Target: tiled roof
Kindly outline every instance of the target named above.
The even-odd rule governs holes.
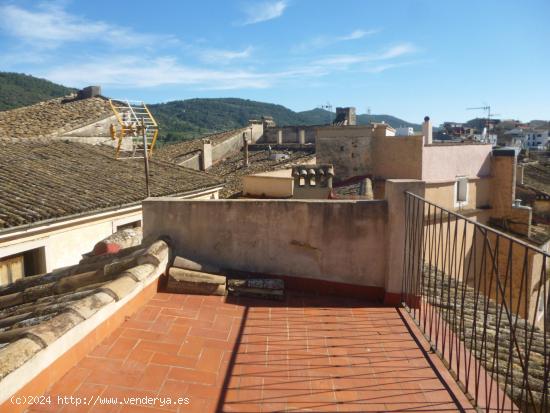
[[[144,160],[138,159],[115,160],[114,149],[109,147],[62,141],[31,140],[15,142],[4,142],[0,141],[0,225],[0,230],[45,220],[137,203],[145,198]],[[195,171],[156,160],[154,156],[150,163],[151,196],[163,196],[179,194],[223,184],[222,180],[203,172]]]
[[[53,137],[106,118],[113,114],[107,99],[102,97],[94,97],[85,99],[76,100],[72,98],[56,98],[29,106],[0,112],[0,139],[23,139],[39,137]]]
[[[202,139],[207,139],[211,140],[213,147],[238,134],[248,130],[250,128],[240,128],[209,135],[202,136],[202,137],[190,140],[186,140],[181,142],[167,145],[160,148],[156,151],[155,155],[157,159],[161,159],[170,162],[174,162],[177,158],[181,158],[201,150],[202,144]]]
[[[547,159],[545,159],[535,163],[529,163],[524,165],[524,183],[538,190],[546,193],[550,193],[550,161]]]
[[[315,155],[312,150],[288,151],[285,152],[290,156],[286,159],[280,160],[275,160],[269,159],[269,150],[251,151],[249,155],[249,166],[245,168],[243,154],[240,153],[230,157],[225,160],[218,163],[210,168],[208,172],[226,181],[226,183],[220,194],[221,197],[226,198],[233,196],[242,191],[242,177],[248,175],[288,168],[295,164],[304,163],[314,159]]]
[[[162,272],[168,263],[169,253],[167,243],[161,239],[125,249],[117,254],[87,258],[77,265],[56,270],[47,274],[24,277],[9,285],[0,287],[0,380],[19,367],[29,359],[78,324],[91,317],[102,308],[120,300],[137,288],[142,288],[147,281]]]

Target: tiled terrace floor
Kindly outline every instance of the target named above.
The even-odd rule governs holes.
[[[448,388],[440,379],[430,360],[411,335],[398,310],[394,308],[371,306],[360,300],[290,295],[284,303],[247,299],[177,295],[159,293],[50,389],[50,395],[72,395],[76,397],[160,397],[189,397],[191,404],[149,407],[100,405],[100,401],[94,406],[50,406],[49,411],[75,411],[150,412],[167,410],[185,412],[223,412],[328,411],[332,412],[403,411],[444,412],[473,410],[453,382]],[[440,365],[442,375],[448,377]]]

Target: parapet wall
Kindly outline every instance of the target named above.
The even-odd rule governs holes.
[[[386,271],[387,202],[383,200],[371,201],[229,200],[192,201],[169,198],[146,199],[143,203],[144,223],[144,238],[156,234],[168,235],[173,242],[174,252],[192,259],[205,261],[223,268],[258,273],[298,277],[384,289]]]
[[[263,124],[252,124],[248,127],[236,131],[235,135],[228,138],[212,147],[212,163],[216,163],[240,151],[244,145],[243,140],[243,133],[249,143],[255,143],[263,134]]]
[[[281,127],[270,127],[265,129],[262,137],[258,141],[258,143],[270,143],[277,144],[278,142],[279,131],[281,131],[282,137],[281,135],[282,140],[281,144],[294,143],[300,143],[300,130],[304,130],[305,143],[315,143],[316,132],[315,131],[316,126],[285,126]]]

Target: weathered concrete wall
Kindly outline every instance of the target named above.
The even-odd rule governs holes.
[[[386,295],[385,300],[387,304],[398,305],[401,301],[401,295],[403,280],[404,257],[406,233],[406,213],[405,190],[420,196],[424,196],[425,183],[421,181],[395,179],[397,180],[387,180],[386,185],[385,196],[387,201],[390,206],[388,214],[387,239],[387,247],[385,251],[387,263],[385,281],[385,289]],[[421,220],[416,225],[420,228]],[[414,223],[409,223],[409,225],[414,225]],[[419,265],[419,261],[417,263],[413,265]]]
[[[201,168],[201,155],[200,153],[196,153],[196,154],[189,157],[182,161],[175,160],[175,163],[180,166],[196,170],[200,170]]]
[[[225,268],[261,273],[294,276],[383,288],[386,266],[387,206],[385,201],[322,201],[266,200],[183,201],[165,198],[144,200],[144,237],[161,234],[170,236],[174,244],[175,253],[197,260],[204,260]]]
[[[238,131],[235,135],[212,147],[212,162],[215,163],[228,157],[239,151],[243,148],[243,132],[249,142],[254,143],[263,135],[263,124],[252,124],[243,131]]]

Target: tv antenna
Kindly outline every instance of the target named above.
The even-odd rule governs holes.
[[[500,114],[496,114],[491,112],[491,106],[489,105],[485,105],[487,106],[466,108],[468,110],[482,110],[487,112],[486,121],[486,125],[488,132],[490,128],[490,126],[491,118],[495,116],[500,116]]]
[[[319,108],[325,110],[329,112],[329,118],[328,123],[329,125],[332,121],[332,111],[333,107],[330,102],[328,102],[324,105],[320,105]]]
[[[112,110],[115,116],[116,122],[110,125],[111,138],[118,141],[116,146],[115,159],[127,159],[151,157],[158,135],[158,125],[145,103],[141,101],[119,100],[114,100],[110,99],[109,102]]]

